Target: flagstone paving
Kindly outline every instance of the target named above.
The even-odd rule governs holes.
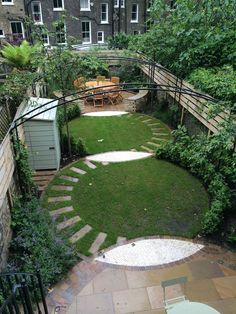
[[[164,314],[163,301],[163,291],[161,287],[161,281],[182,276],[188,276],[188,282],[185,289],[185,294],[190,301],[193,301],[205,303],[214,308],[222,314],[236,314],[236,254],[227,249],[204,243],[205,247],[200,254],[195,255],[188,260],[181,263],[177,262],[173,266],[168,265],[142,270],[135,268],[127,270],[125,267],[116,268],[104,266],[106,264],[96,262],[92,259],[89,261],[82,261],[73,267],[64,281],[59,282],[47,296],[47,301],[52,313],[57,305],[60,310],[60,314],[99,314],[103,313],[112,314],[124,313],[135,314],[151,314],[155,313]],[[183,288],[178,285],[167,289],[167,298],[172,298],[182,294]]]
[[[79,168],[73,167],[70,168],[70,169],[75,172],[82,175],[86,174],[86,171],[83,170]]]
[[[65,207],[50,211],[49,212],[50,215],[52,216],[56,216],[61,214],[64,213],[70,212],[74,210],[75,209],[71,206],[67,206],[69,207]]]
[[[95,165],[91,162],[89,160],[85,160],[84,163],[86,165],[90,168],[92,169],[96,169],[97,168],[96,165]]]
[[[95,254],[98,251],[100,247],[103,243],[105,240],[107,236],[107,234],[102,232],[100,232],[93,243],[92,244],[90,248],[89,247],[89,251],[91,254]]]
[[[57,196],[55,197],[50,197],[48,198],[48,202],[51,203],[58,202],[69,201],[71,200],[71,196]]]
[[[61,230],[70,226],[71,226],[77,222],[81,220],[80,216],[75,216],[62,222],[57,225],[57,229],[60,230]]]
[[[72,191],[73,189],[73,187],[71,186],[58,185],[54,185],[53,187],[52,185],[52,190],[57,191]]]
[[[63,175],[59,177],[61,178],[61,179],[72,182],[76,183],[80,180],[79,179],[74,177]]]

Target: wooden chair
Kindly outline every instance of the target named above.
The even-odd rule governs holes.
[[[103,106],[104,104],[104,94],[100,94],[98,95],[94,95],[93,97],[93,101],[94,107]],[[97,92],[102,92],[102,90],[98,89],[94,92],[99,93]]]
[[[85,87],[85,79],[84,77],[80,77],[76,79],[73,84],[74,84],[74,87],[78,90],[83,90]]]
[[[105,76],[97,76],[96,78],[97,82],[101,81],[105,81]]]
[[[115,84],[120,84],[120,78],[118,77],[111,77],[111,82]]]
[[[181,302],[189,302],[185,295],[185,286],[187,281],[187,277],[177,277],[179,278],[174,278],[169,280],[163,281],[161,283],[162,289],[163,287],[164,303],[166,312],[167,314],[169,310],[174,307],[175,304]],[[166,288],[167,288],[174,285],[179,285],[183,286],[183,295],[171,299],[167,299],[166,296]]]
[[[112,105],[116,105],[119,101],[119,96],[120,98],[119,92],[111,92],[113,93],[109,93],[107,94],[108,100]]]

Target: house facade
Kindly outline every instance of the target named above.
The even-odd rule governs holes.
[[[16,41],[21,39],[25,37],[25,31],[23,22],[25,15],[25,13],[24,0],[0,0],[0,41],[6,39],[9,41]]]
[[[101,44],[107,41],[107,37],[119,32],[124,32],[128,34],[137,34],[145,31],[149,8],[150,1],[146,0],[43,0],[39,1],[26,1],[25,7],[26,13],[31,17],[36,25],[40,26],[44,25],[50,32],[44,35],[44,43],[54,45],[55,43],[62,44],[66,43],[69,36],[72,36],[77,44]],[[65,23],[59,23],[57,26],[53,25],[61,16],[65,16]]]

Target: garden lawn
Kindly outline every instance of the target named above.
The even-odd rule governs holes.
[[[73,226],[63,230],[65,236],[69,237],[87,223],[94,229],[76,244],[78,250],[85,254],[99,232],[106,232],[108,236],[103,247],[116,243],[117,237],[122,236],[130,239],[138,237],[164,234],[188,237],[195,237],[201,229],[201,221],[209,205],[208,195],[200,181],[185,170],[168,162],[151,158],[141,160],[112,164],[106,166],[96,163],[97,169],[90,169],[80,161],[72,165],[88,171],[85,175],[76,174],[70,170],[70,166],[62,170],[49,186],[45,194],[44,205],[50,210],[65,206],[73,205],[74,211],[58,216],[57,222],[78,215],[83,219]],[[52,185],[59,184],[72,185],[58,177],[63,174],[79,177],[80,181],[73,184],[75,189],[71,192],[56,192],[51,190]],[[47,197],[56,195],[72,195],[72,201],[53,204],[47,202]]]
[[[79,137],[83,139],[90,155],[91,154],[115,150],[129,150],[131,149],[144,150],[139,147],[142,145],[146,145],[146,143],[152,141],[153,133],[152,128],[155,128],[148,124],[158,123],[157,127],[163,128],[162,132],[166,133],[166,138],[170,139],[170,130],[160,121],[151,117],[138,114],[131,114],[133,115],[128,115],[108,117],[87,117],[83,116],[69,122],[70,134],[77,138]],[[146,120],[150,118],[150,123],[143,123],[141,120]]]

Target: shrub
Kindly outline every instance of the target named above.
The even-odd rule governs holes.
[[[32,200],[28,202],[17,200],[12,211],[12,222],[13,238],[11,242],[10,253],[10,258],[9,265],[11,265],[11,270],[13,263],[16,271],[34,272],[36,267],[39,267],[44,285],[48,287],[60,279],[60,278],[73,264],[76,260],[74,254],[66,240],[60,238],[52,221],[47,210],[40,208],[37,200],[33,198]]]
[[[126,34],[122,32],[121,33],[117,33],[112,37],[108,37],[108,48],[111,49],[126,49],[128,48],[131,37],[131,36]]]
[[[78,117],[80,117],[81,113],[81,110],[78,104],[74,104],[66,108],[67,117],[68,121],[70,121]],[[60,107],[58,111],[57,112],[57,120],[58,126],[60,131],[62,131],[62,129],[66,121],[65,113],[64,108]]]
[[[82,157],[86,156],[87,152],[87,150],[84,143],[82,139],[78,138],[76,138],[70,135],[71,152],[73,156]],[[67,134],[63,133],[61,135],[61,148],[62,154],[67,155],[68,153],[68,139]]]

